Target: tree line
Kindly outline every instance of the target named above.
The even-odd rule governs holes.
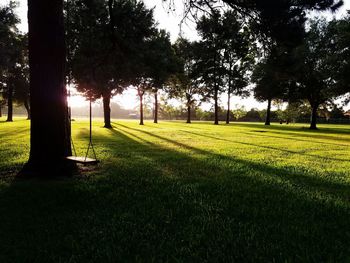
[[[267,101],[265,124],[269,126],[271,118],[271,105],[273,100],[282,100],[289,103],[308,101],[311,108],[310,128],[315,130],[319,107],[349,92],[348,72],[350,15],[338,20],[312,19],[300,18],[284,32],[285,28],[268,17],[262,17],[260,24],[247,18],[245,14],[234,9],[220,10],[212,6],[196,20],[196,28],[201,40],[191,42],[181,37],[172,45],[168,32],[157,28],[152,9],[146,8],[143,2],[122,0],[105,1],[91,0],[71,0],[65,2],[64,9],[67,66],[66,71],[66,85],[73,85],[90,100],[102,98],[103,104],[105,128],[111,128],[111,116],[110,101],[113,96],[120,94],[126,89],[132,87],[137,90],[140,104],[140,124],[143,125],[144,95],[147,92],[154,95],[154,123],[158,122],[159,91],[163,90],[171,98],[176,98],[184,101],[187,111],[187,122],[191,123],[191,113],[201,102],[213,102],[214,124],[219,124],[219,98],[223,93],[227,95],[226,116],[226,124],[230,122],[231,109],[230,104],[232,95],[245,97],[251,94],[259,101]],[[8,121],[12,121],[12,107],[14,101],[24,105],[30,119],[29,96],[29,77],[27,43],[27,36],[20,33],[16,26],[19,20],[15,13],[15,4],[11,1],[9,5],[1,8],[1,42],[3,46],[1,58],[1,105],[8,104]]]

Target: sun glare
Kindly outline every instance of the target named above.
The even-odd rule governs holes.
[[[75,96],[71,96],[68,100],[69,104],[72,108],[76,108],[88,106],[88,102],[85,97],[84,97],[80,95],[73,95]]]
[[[120,105],[122,108],[127,109],[133,109],[138,106],[137,95],[137,94],[136,90],[132,88],[129,88],[123,92],[123,94],[115,96],[112,98],[112,102],[114,102]]]

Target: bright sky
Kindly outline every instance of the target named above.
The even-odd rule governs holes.
[[[172,41],[176,40],[180,33],[180,24],[183,14],[183,6],[181,0],[173,1],[177,3],[176,7],[176,11],[171,10],[170,11],[166,3],[165,5],[162,0],[143,0],[148,8],[155,8],[154,10],[155,18],[158,23],[159,28],[162,28],[170,32]],[[128,89],[121,95],[115,97],[111,100],[120,104],[124,109],[133,109],[138,104],[137,100],[136,91],[132,89]],[[232,97],[231,101],[231,105],[241,105],[248,109],[253,108],[257,108],[262,109],[266,108],[266,103],[259,103],[252,97],[244,99],[237,97]],[[17,11],[21,21],[19,28],[22,32],[28,32],[27,19],[27,0],[17,0],[19,7]],[[182,35],[190,39],[194,40],[198,38],[195,29],[194,23],[190,21],[182,25]],[[350,9],[350,0],[344,0],[344,6],[335,14],[326,13],[320,14],[311,14],[314,16],[323,15],[330,19],[333,17],[339,18],[347,13],[345,11]],[[88,104],[82,96],[73,96],[71,99],[71,105],[74,107],[86,106]],[[222,94],[221,100],[224,106],[226,104],[226,96]],[[6,4],[11,0],[0,0],[0,2]],[[212,106],[209,104],[203,106],[203,108],[208,109]]]

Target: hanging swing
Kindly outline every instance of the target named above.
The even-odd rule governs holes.
[[[85,156],[77,156],[74,144],[71,133],[70,132],[70,137],[72,148],[74,155],[72,156],[68,156],[67,155],[66,160],[76,163],[78,163],[86,165],[97,165],[99,162],[96,155],[93,144],[92,139],[92,99],[90,95],[89,100],[89,143]],[[68,113],[70,125],[71,127],[71,108],[70,101],[69,102],[68,109]],[[69,21],[70,12],[69,3],[67,0],[67,18]],[[88,158],[90,149],[92,150],[94,158]],[[71,96],[70,89],[70,88],[68,88],[68,95],[69,99],[69,101]],[[68,43],[67,48],[67,54],[71,53],[70,52],[70,48]],[[68,76],[68,87],[69,87],[71,77],[70,79]],[[69,26],[69,23],[67,23],[67,30]],[[90,37],[89,41],[91,42],[91,34]],[[68,29],[67,32],[71,32]]]
[[[73,140],[71,135],[71,142],[74,155],[66,157],[66,159],[75,163],[77,163],[87,165],[97,165],[99,162],[96,155],[93,144],[92,139],[92,101],[90,96],[89,103],[89,142],[87,150],[85,156],[77,156]],[[94,158],[90,158],[88,157],[90,149],[92,150]],[[69,119],[71,123],[71,107],[69,104]],[[68,96],[70,97],[70,90]]]

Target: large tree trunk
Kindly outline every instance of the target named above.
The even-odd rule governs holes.
[[[311,104],[312,106],[312,111],[311,118],[310,129],[315,130],[317,129],[317,119],[318,115],[317,117],[318,104]]]
[[[103,97],[103,101],[104,119],[104,128],[112,128],[111,121],[111,112],[110,105],[111,93],[109,92],[105,92],[107,93],[104,93],[102,97]]]
[[[8,108],[7,119],[6,121],[8,122],[12,122],[13,120],[13,89],[11,86],[8,88],[7,97],[7,104]]]
[[[271,111],[271,104],[272,100],[270,99],[268,99],[268,103],[266,115],[265,125],[270,125]]]
[[[29,160],[20,173],[22,177],[38,176],[42,177],[61,176],[71,175],[71,173],[76,166],[64,158],[71,155],[71,148],[67,99],[67,93],[65,85],[65,42],[63,16],[63,0],[52,0],[48,1],[38,0],[28,0],[29,45],[30,85],[31,132],[30,145],[30,153]]]
[[[218,89],[219,88],[215,87],[214,96],[214,116],[215,114],[214,119],[214,124],[217,125],[219,124],[218,113]]]
[[[139,94],[140,104],[140,123],[138,124],[143,125],[144,125],[143,114],[143,94]]]
[[[154,123],[158,123],[158,93],[157,90],[154,94],[155,103],[154,106]]]
[[[27,112],[27,120],[30,120],[31,119],[31,115],[30,108],[27,98],[24,102],[24,106]]]
[[[230,100],[231,90],[229,86],[228,91],[228,95],[227,108],[226,123],[227,124],[231,123],[230,122]]]

